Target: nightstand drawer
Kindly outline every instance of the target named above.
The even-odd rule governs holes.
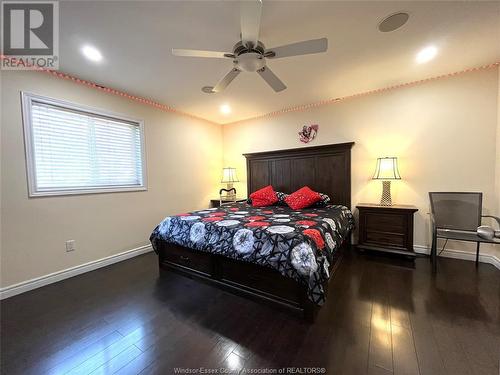
[[[365,218],[366,231],[380,231],[398,233],[405,233],[407,225],[407,215],[393,214],[377,213],[367,212]]]
[[[365,243],[369,244],[370,243],[380,245],[385,245],[389,246],[402,247],[400,248],[406,247],[406,237],[404,234],[390,233],[384,232],[366,231]]]

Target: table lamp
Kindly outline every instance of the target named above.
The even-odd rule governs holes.
[[[385,206],[392,206],[391,190],[390,189],[391,180],[397,180],[401,179],[398,168],[397,157],[385,157],[377,159],[376,171],[372,179],[377,180],[382,180],[382,184],[383,188],[380,203],[380,205]]]
[[[226,199],[230,200],[234,200],[236,195],[236,191],[233,187],[233,183],[235,182],[239,182],[239,181],[236,174],[236,168],[226,167],[227,168],[223,168],[223,173],[221,183],[226,183],[227,185],[226,190],[234,189],[234,191],[226,193]]]

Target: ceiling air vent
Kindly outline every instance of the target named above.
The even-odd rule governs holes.
[[[384,32],[391,32],[396,30],[403,26],[407,22],[409,18],[409,14],[404,12],[399,12],[388,16],[381,21],[378,26],[379,31]]]
[[[213,88],[213,86],[205,86],[201,88],[202,92],[210,94],[214,93]]]

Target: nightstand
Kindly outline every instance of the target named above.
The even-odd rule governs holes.
[[[416,257],[413,248],[414,214],[418,210],[415,206],[407,205],[403,205],[383,206],[375,204],[360,204],[356,206],[359,211],[359,230],[358,249],[370,250],[403,255],[409,257]]]
[[[211,199],[210,202],[210,207],[212,208],[219,207],[220,205],[220,200],[218,199]],[[230,200],[222,199],[222,203],[230,203],[234,202],[234,200]],[[243,200],[245,199],[243,198],[236,198],[236,202]]]

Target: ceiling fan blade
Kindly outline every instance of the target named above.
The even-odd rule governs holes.
[[[250,44],[253,46],[256,46],[259,38],[260,22],[262,10],[262,0],[246,0],[241,2],[240,14],[241,18],[241,37],[243,44],[247,46]]]
[[[269,69],[270,68],[266,66],[256,72],[272,87],[274,91],[278,92],[282,91],[288,87]]]
[[[265,52],[265,56],[268,58],[280,58],[293,56],[310,54],[319,53],[327,51],[328,46],[328,42],[327,38],[321,38],[319,39],[309,40],[281,46],[273,48],[267,49]]]
[[[234,68],[226,74],[213,88],[212,91],[215,92],[220,92],[224,90],[241,72],[241,71],[236,68]]]
[[[210,51],[202,50],[180,49],[172,49],[172,54],[176,56],[191,57],[217,58],[234,58],[233,54],[228,52]]]

